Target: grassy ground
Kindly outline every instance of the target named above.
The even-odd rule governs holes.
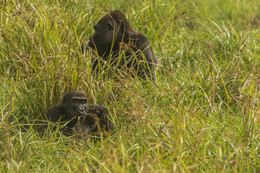
[[[260,166],[260,29],[260,0],[245,1],[207,0],[195,1],[153,0],[120,0],[115,2],[111,0],[71,0],[65,1],[53,0],[1,0],[0,5],[0,132],[1,137],[0,146],[1,172],[144,172],[260,172]],[[158,80],[156,84],[149,83],[145,87],[138,80],[132,79],[116,82],[111,79],[103,80],[91,75],[91,53],[84,55],[80,52],[81,45],[85,43],[93,32],[92,26],[104,15],[115,8],[125,13],[134,29],[138,30],[148,37],[160,62],[157,75]],[[73,89],[86,90],[91,103],[106,105],[116,126],[116,134],[97,143],[86,142],[69,137],[61,136],[54,132],[38,133],[48,108],[58,103],[65,92]]]

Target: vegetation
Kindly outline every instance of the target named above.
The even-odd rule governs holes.
[[[213,1],[171,0],[120,0],[116,1],[108,0],[1,0],[0,5],[0,132],[1,137],[0,146],[1,172],[196,172],[260,172],[260,56],[260,0],[242,1],[233,1],[217,0]],[[157,72],[157,82],[144,85],[137,79],[123,79],[117,82],[109,78],[103,79],[91,74],[91,59],[94,55],[90,52],[82,54],[81,47],[93,33],[93,25],[108,12],[117,8],[126,15],[134,29],[138,30],[148,37],[160,63]],[[90,102],[105,105],[109,109],[112,120],[116,126],[116,133],[95,143],[64,136],[49,130],[43,132],[42,125],[46,123],[45,114],[48,108],[60,102],[62,95],[72,89],[84,90],[88,95]]]

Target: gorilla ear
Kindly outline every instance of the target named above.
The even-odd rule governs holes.
[[[108,30],[113,30],[114,26],[111,22],[108,22],[107,25]]]

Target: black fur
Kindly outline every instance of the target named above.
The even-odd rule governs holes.
[[[149,79],[155,81],[156,79],[156,67],[158,63],[157,59],[146,37],[139,32],[133,30],[125,16],[120,11],[116,10],[106,15],[94,26],[95,32],[93,36],[89,40],[87,46],[96,51],[97,53],[102,59],[97,58],[94,62],[93,67],[93,71],[99,71],[102,66],[104,61],[108,61],[114,67],[119,70],[135,74],[143,79]]]
[[[61,103],[57,105],[50,108],[47,112],[47,117],[50,121],[59,123],[64,127],[60,129],[63,133],[68,135],[78,133],[82,133],[83,135],[96,133],[103,131],[112,131],[114,128],[112,123],[107,116],[108,116],[108,110],[103,106],[97,105],[89,106],[86,94],[84,92],[76,90],[77,91],[71,91],[65,94],[63,98]]]

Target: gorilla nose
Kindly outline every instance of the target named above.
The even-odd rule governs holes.
[[[81,105],[78,106],[78,110],[80,113],[84,113],[85,111],[85,107]]]

